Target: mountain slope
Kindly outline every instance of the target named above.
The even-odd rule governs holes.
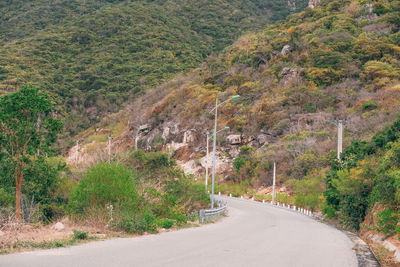
[[[91,1],[12,1],[1,7],[0,35],[2,46],[0,56],[0,93],[13,91],[22,83],[32,83],[49,92],[58,106],[62,116],[66,117],[67,135],[73,135],[97,121],[107,112],[119,110],[124,103],[179,72],[186,71],[200,64],[207,55],[228,45],[243,31],[259,28],[270,21],[271,14],[280,19],[293,10],[278,11],[288,2],[280,0],[269,2],[259,0],[211,1],[206,0],[198,1],[97,1]],[[297,2],[297,8],[302,9],[306,3],[302,0]]]
[[[151,132],[141,137],[140,146],[147,149],[188,146],[188,151],[177,152],[176,157],[191,164],[190,171],[204,172],[205,130],[213,127],[213,116],[206,113],[212,107],[217,94],[221,101],[239,93],[242,97],[220,108],[219,127],[230,126],[230,134],[238,134],[245,138],[243,144],[254,149],[240,149],[236,146],[229,146],[222,134],[219,138],[220,149],[219,158],[231,161],[241,157],[241,163],[235,164],[235,169],[223,176],[238,182],[249,181],[255,186],[271,184],[269,173],[273,160],[278,162],[279,181],[283,182],[290,178],[301,179],[314,169],[328,166],[331,159],[335,157],[336,143],[336,128],[326,122],[337,119],[346,120],[344,139],[345,146],[354,138],[367,138],[396,119],[399,109],[399,77],[400,37],[399,5],[397,1],[361,2],[360,1],[326,1],[314,9],[308,8],[302,12],[289,16],[284,22],[272,25],[257,33],[243,36],[217,56],[210,56],[200,68],[183,77],[179,77],[142,97],[118,116],[131,120],[124,134],[113,132],[113,126],[107,127],[109,119],[105,119],[98,127],[107,128],[125,144],[132,144],[139,125],[147,123],[151,125]],[[79,137],[90,136],[94,131],[88,131]]]

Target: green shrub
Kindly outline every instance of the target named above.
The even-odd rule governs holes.
[[[368,111],[373,110],[377,108],[378,108],[379,105],[377,103],[368,101],[368,102],[363,103],[362,106],[362,110],[364,111]]]
[[[386,209],[377,213],[378,224],[377,225],[377,230],[383,233],[388,236],[393,235],[396,231],[397,223],[399,218],[399,214],[389,207],[386,208]]]
[[[303,105],[303,110],[308,113],[315,113],[317,110],[316,105],[315,107],[314,103],[309,102]]]
[[[332,219],[337,217],[336,212],[336,210],[332,207],[328,205],[327,204],[324,208],[323,206],[323,213],[326,214],[327,218]]]
[[[123,214],[123,215],[119,222],[117,222],[115,226],[120,229],[124,230],[125,232],[132,233],[137,233],[142,234],[145,232],[154,232],[156,231],[155,224],[155,217],[153,213],[149,210],[145,210],[143,211],[135,214],[127,213]]]
[[[83,230],[73,229],[74,240],[75,239],[83,240],[86,239],[88,236],[88,231]]]
[[[174,225],[175,221],[176,220],[165,218],[161,219],[160,218],[157,222],[157,225],[160,227],[167,229],[171,228]]]
[[[107,216],[106,206],[111,204],[118,210],[129,210],[134,211],[137,209],[140,199],[134,183],[133,174],[127,167],[113,163],[109,164],[105,163],[101,163],[91,168],[82,179],[76,188],[72,190],[68,207],[72,215],[78,217],[87,218],[93,215],[102,217],[105,219]]]

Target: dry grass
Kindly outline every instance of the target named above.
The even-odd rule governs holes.
[[[382,267],[399,267],[400,265],[400,263],[396,262],[394,258],[394,252],[392,252],[388,250],[380,244],[371,243],[367,244],[369,245],[374,254],[378,260]]]

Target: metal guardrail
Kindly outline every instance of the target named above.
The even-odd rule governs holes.
[[[211,220],[219,217],[225,214],[227,210],[227,206],[225,202],[220,201],[216,201],[217,207],[218,208],[210,209],[203,209],[199,211],[199,223],[201,224],[206,223]]]

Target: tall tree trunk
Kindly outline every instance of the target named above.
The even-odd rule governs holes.
[[[21,188],[23,176],[22,168],[19,166],[18,165],[16,172],[16,208],[15,215],[18,222],[22,222],[22,218],[21,201]]]

